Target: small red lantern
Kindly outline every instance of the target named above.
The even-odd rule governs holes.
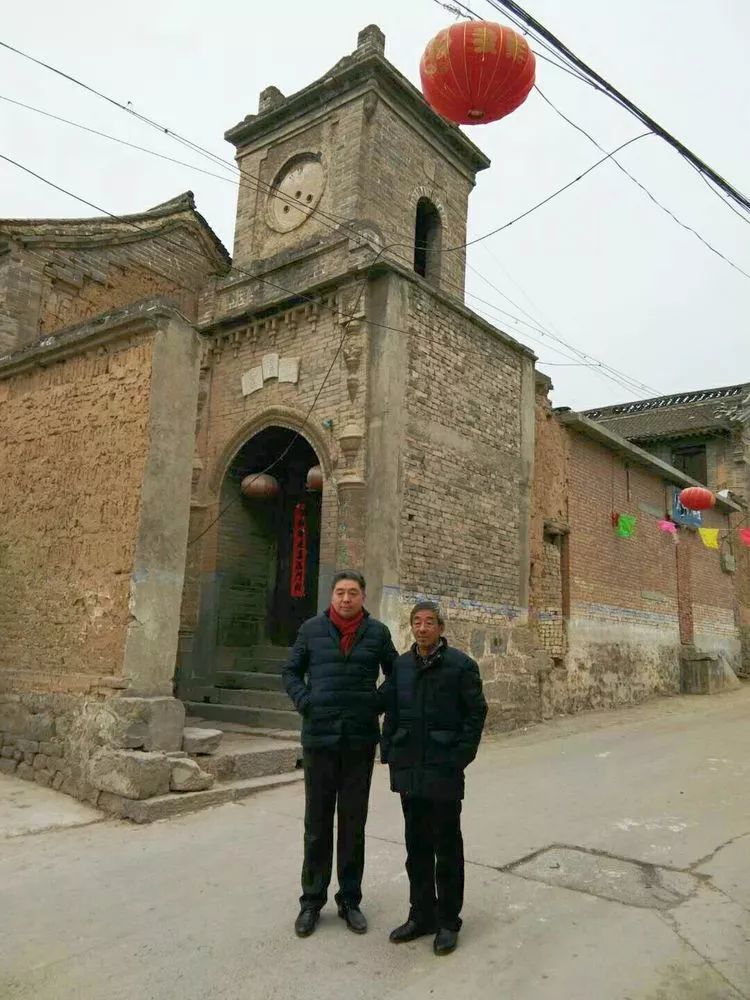
[[[306,480],[306,484],[308,491],[315,492],[321,492],[323,485],[323,474],[320,465],[315,465],[309,469]]]
[[[685,509],[693,511],[701,511],[713,508],[716,502],[716,498],[712,492],[706,488],[702,487],[690,487],[682,490],[679,496],[680,503]]]
[[[511,113],[525,101],[535,82],[535,58],[524,38],[512,29],[488,21],[470,21],[458,23],[441,31],[428,43],[420,63],[420,75],[424,97],[436,112],[455,124],[480,124],[495,121]]]
[[[280,491],[280,486],[277,479],[272,475],[265,473],[254,473],[245,477],[241,483],[241,491],[245,497],[253,499],[269,499],[278,495]]]

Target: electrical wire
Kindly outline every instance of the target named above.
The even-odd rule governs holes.
[[[120,217],[104,209],[66,189],[62,188],[28,168],[6,156],[2,157],[21,169],[25,170],[37,179],[49,184],[52,187],[90,207],[118,221],[129,222]],[[593,359],[602,371],[607,370],[614,376],[612,380],[622,388],[630,391],[630,385],[633,381],[630,377],[622,373],[598,359]],[[462,285],[444,278],[444,283],[453,286],[468,297],[487,305],[498,312],[507,315],[516,322],[525,323],[523,321],[497,306],[469,292],[465,292]],[[253,274],[233,264],[231,270],[250,277],[286,292],[290,294],[294,294],[291,290],[287,289],[282,286]],[[580,356],[585,356],[591,359],[591,355],[583,355],[578,348],[555,336],[545,329],[535,327],[543,335],[550,336],[562,343]],[[528,209],[520,216],[515,219],[511,220],[502,228],[506,228],[511,225],[520,218],[529,215],[534,209],[534,207]],[[407,247],[407,244],[393,243],[388,246],[391,251],[397,248]],[[78,124],[69,120],[54,116],[64,123],[78,126]],[[548,202],[555,195],[553,193],[540,202],[538,207]],[[93,130],[98,135],[105,138],[115,138],[97,130]],[[409,261],[401,255],[395,254],[393,255],[404,261],[411,266]],[[29,110],[40,111],[40,109],[34,108],[30,105],[23,105]],[[563,190],[575,183],[575,179],[564,186]],[[453,251],[458,249],[462,249],[462,245],[454,248],[448,248]],[[232,181],[228,178],[220,178],[236,184],[236,181]],[[144,151],[149,151],[144,147],[137,147]],[[647,387],[643,387],[649,392],[654,391]],[[587,172],[594,168],[598,164],[594,164]],[[640,386],[637,382],[635,387],[640,388]],[[369,246],[369,244],[360,244],[363,246]],[[604,162],[605,158],[597,162]],[[183,164],[190,167],[190,164]],[[485,237],[479,237],[480,240]],[[528,337],[534,341],[534,338]],[[45,111],[40,113],[46,114]],[[196,168],[200,170],[203,168]],[[442,252],[449,252],[447,250]]]
[[[351,321],[355,317],[372,270],[387,247],[380,249],[368,268],[365,276],[362,281],[353,307],[349,315],[343,322],[343,332],[329,366],[310,406],[306,413],[301,425],[283,451],[268,465],[262,470],[254,474],[248,485],[252,484],[258,477],[269,472],[283,461],[295,443],[301,436],[307,424],[340,355]],[[187,542],[188,548],[194,544],[201,538],[217,523],[230,507],[240,499],[241,493],[231,500],[218,512],[216,516],[201,532]]]
[[[150,126],[168,135],[199,154],[207,157],[223,166],[235,171],[239,171],[242,176],[258,190],[266,189],[277,197],[284,199],[283,193],[264,182],[259,178],[240,168],[235,164],[220,157],[201,147],[192,141],[181,136],[173,130],[135,111],[132,107],[125,105],[113,98],[99,91],[82,81],[39,59],[1,41],[0,45],[29,60],[72,82],[122,110],[133,115]],[[570,182],[558,191],[549,196],[542,202],[528,210],[521,216],[511,220],[502,227],[471,242],[479,242],[512,225],[554,197],[571,186],[606,159],[606,156],[603,160],[599,161],[581,175]],[[442,253],[461,251],[471,244],[463,244],[455,247],[443,249]],[[390,245],[392,249],[403,248],[413,251],[413,244],[398,244],[394,243]],[[340,228],[348,229],[357,239],[362,240],[361,234],[347,225],[342,225]],[[329,214],[328,218],[340,223],[349,221]],[[458,287],[462,294],[467,294],[473,298],[479,298],[464,292],[463,286],[459,286],[454,283],[454,287]],[[298,203],[292,199],[287,197],[287,201],[299,209]],[[401,255],[393,254],[401,259],[411,266],[411,262]],[[327,215],[318,208],[316,212],[316,216]],[[574,350],[578,350],[570,345],[565,344]],[[604,367],[609,367],[600,362],[597,362]],[[370,246],[369,242],[365,242],[365,246]],[[612,155],[619,150],[614,150]],[[328,228],[339,228],[328,226]],[[323,221],[319,218],[319,222]]]
[[[619,162],[616,158],[612,157],[614,163],[622,173],[630,179],[655,205],[672,219],[680,227],[693,235],[708,249],[735,270],[746,278],[750,278],[750,274],[710,243],[693,227],[679,219],[673,212],[657,199],[655,195]],[[573,121],[566,115],[535,85],[535,89],[539,95],[558,116],[583,135],[600,150],[604,150],[603,146],[585,129]],[[711,185],[702,172],[698,170],[698,174],[722,201],[746,222],[750,221],[729,203],[725,201]]]
[[[557,55],[569,65],[579,70],[589,80],[597,84],[612,99],[668,144],[734,201],[745,209],[750,211],[750,199],[724,178],[678,139],[674,136],[581,59],[566,45],[542,24],[513,0],[486,0],[492,8],[509,16],[514,15],[552,47]]]
[[[614,155],[637,141],[650,136],[652,132],[644,132],[627,140],[595,162],[577,176],[513,219],[490,231],[463,244],[459,247],[448,248],[448,250],[462,249],[479,243],[503,231],[534,212],[577,183],[599,166],[611,159]]]
[[[546,60],[559,68],[565,70],[612,99],[624,109],[652,128],[652,133],[669,142],[692,167],[720,200],[745,222],[750,220],[725,199],[709,180],[709,176],[719,179],[712,170],[700,161],[675,139],[659,126],[637,109],[613,88],[601,85],[589,75],[585,75],[577,68],[586,64],[568,61],[568,67],[563,66],[551,59]],[[708,249],[744,277],[750,278],[750,274],[710,243],[693,227],[681,220],[655,197],[652,192],[614,158],[615,165],[645,193],[647,197],[672,219],[675,223],[698,239]],[[545,37],[527,21],[520,20],[510,8],[518,5],[506,5],[503,0],[486,0],[490,5],[505,16],[525,34],[531,34],[534,39],[547,50],[561,58],[567,59],[567,49],[554,48],[545,41]],[[535,90],[550,107],[569,124],[584,135],[601,150],[606,151],[588,132],[569,118],[535,85]],[[478,14],[465,4],[456,2],[456,8],[461,8],[471,19],[480,19]],[[542,59],[547,58],[535,50],[531,50]],[[440,0],[434,1],[442,6]]]

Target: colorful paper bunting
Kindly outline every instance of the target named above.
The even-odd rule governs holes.
[[[628,538],[632,537],[635,531],[636,523],[637,519],[636,515],[630,515],[620,514],[618,517],[615,532],[618,537],[624,538]]]
[[[750,547],[750,528],[747,527],[739,529],[739,536],[742,543],[746,546]]]
[[[700,527],[698,531],[704,546],[711,549],[719,549],[719,544],[718,539],[719,533],[719,529],[715,528],[704,528]]]
[[[677,525],[673,522],[665,519],[658,521],[658,526],[659,530],[665,533],[672,535],[676,535],[678,530]]]

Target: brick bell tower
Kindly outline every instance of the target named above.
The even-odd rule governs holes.
[[[249,595],[248,573],[260,565],[262,541],[277,567],[264,578],[275,596],[291,597],[289,564],[283,559],[291,529],[281,516],[261,538],[257,526],[231,520],[253,514],[242,499],[240,480],[282,453],[290,434],[307,443],[323,473],[318,528],[302,478],[280,460],[273,470],[280,483],[278,499],[263,509],[289,511],[304,503],[318,571],[307,598],[324,608],[336,569],[359,568],[366,576],[368,610],[389,624],[401,649],[409,642],[409,611],[416,595],[430,594],[449,610],[452,633],[494,672],[511,629],[525,620],[529,573],[528,527],[534,408],[533,354],[464,306],[465,256],[466,225],[469,194],[488,159],[463,133],[432,111],[416,88],[386,60],[381,29],[370,25],[359,33],[356,49],[315,82],[287,98],[274,86],[261,92],[258,111],[227,131],[241,173],[233,260],[235,268],[208,291],[202,331],[209,342],[205,402],[199,420],[195,505],[191,621],[183,620],[184,634],[194,633],[192,684],[206,687],[216,664],[237,647],[260,639],[222,637],[222,622],[256,616],[255,592],[265,601],[264,582]],[[277,612],[265,636],[275,642],[294,616]],[[535,676],[521,671],[532,698],[539,694]]]
[[[277,281],[280,285],[302,291],[363,264],[382,246],[396,244],[389,253],[401,266],[413,269],[440,291],[462,299],[465,273],[464,252],[441,254],[441,249],[465,243],[468,200],[477,172],[490,164],[488,158],[460,131],[432,111],[416,88],[384,58],[385,37],[375,24],[360,31],[356,49],[310,86],[287,98],[273,85],[261,92],[258,111],[227,131],[225,138],[236,147],[236,160],[241,172],[233,259],[238,266]],[[239,299],[253,308],[274,292],[255,283]]]

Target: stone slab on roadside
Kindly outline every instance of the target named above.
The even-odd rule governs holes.
[[[0,839],[38,833],[51,830],[82,826],[101,821],[104,817],[99,811],[76,800],[33,782],[19,781],[16,777],[0,774]]]

